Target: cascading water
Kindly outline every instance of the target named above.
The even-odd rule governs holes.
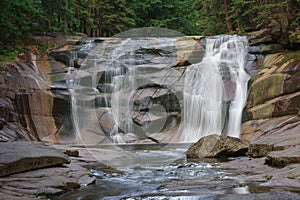
[[[184,104],[183,123],[184,128],[180,140],[182,142],[194,142],[204,136],[212,134],[227,135],[235,137],[239,137],[240,133],[242,112],[247,96],[247,82],[250,77],[244,70],[247,60],[247,55],[248,41],[246,37],[234,35],[223,35],[206,39],[206,49],[205,56],[200,63],[189,66],[185,74]]]
[[[74,124],[78,136],[87,143],[102,143],[110,141],[125,143],[136,141],[140,138],[153,138],[152,136],[159,138],[160,142],[194,142],[204,136],[211,134],[227,135],[239,137],[241,125],[241,117],[247,94],[247,82],[250,76],[245,72],[244,67],[247,61],[247,47],[248,42],[246,37],[222,35],[224,36],[207,37],[205,47],[201,45],[204,40],[187,39],[181,36],[170,38],[166,37],[156,38],[151,37],[129,38],[112,38],[106,39],[102,42],[87,48],[87,55],[80,65],[80,69],[76,73],[75,85],[70,90],[72,102]],[[177,66],[176,55],[183,53],[186,59],[198,57],[197,63],[187,66]],[[70,72],[75,68],[70,67]]]

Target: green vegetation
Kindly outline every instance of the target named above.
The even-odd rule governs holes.
[[[95,37],[104,36],[111,36],[126,30],[141,27],[159,27],[171,29],[187,35],[214,35],[228,33],[240,33],[267,28],[276,29],[280,31],[279,40],[282,44],[287,44],[291,42],[300,42],[300,0],[251,0],[247,1],[241,0],[136,0],[21,0],[1,0],[0,3],[1,10],[0,15],[0,43],[1,49],[5,49],[10,51],[15,51],[14,46],[23,46],[32,42],[30,38],[37,33],[50,32],[58,32],[66,34],[71,34],[75,32],[85,33],[89,36]],[[12,58],[12,54],[6,55],[2,50],[0,54]],[[42,46],[41,52],[46,50]]]
[[[291,60],[298,60],[299,62],[300,58],[300,51],[288,51],[283,53],[284,57],[278,64],[279,65],[281,65]]]
[[[7,62],[13,60],[17,59],[16,58],[16,52],[4,49],[3,49],[1,50],[0,51],[0,62]],[[1,70],[0,68],[0,73],[3,69]]]

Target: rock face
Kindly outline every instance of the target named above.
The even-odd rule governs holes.
[[[248,99],[246,107],[247,115],[242,127],[242,138],[252,141],[249,147],[248,155],[252,157],[265,157],[264,159],[266,164],[278,167],[283,167],[290,164],[299,162],[299,153],[298,151],[300,143],[300,120],[299,116],[300,104],[300,55],[299,51],[282,51],[280,46],[272,45],[276,43],[275,35],[269,30],[265,30],[258,33],[257,37],[249,40],[254,45],[260,46],[257,48],[252,48],[253,52],[265,54],[261,66],[261,71],[254,75],[251,79]],[[268,50],[267,46],[272,48]]]
[[[188,158],[209,158],[226,157],[243,156],[247,152],[249,143],[247,141],[243,141],[237,138],[226,136],[228,137],[225,137],[217,135],[210,135],[200,139],[200,140],[191,146],[186,153]]]
[[[297,115],[299,111],[300,105],[299,106],[300,99],[300,95],[299,91],[300,87],[299,83],[300,81],[300,60],[288,59],[289,53],[278,53],[280,54],[269,55],[265,58],[264,63],[264,67],[261,72],[257,74],[251,79],[251,83],[247,105],[247,109],[250,119],[261,119],[285,116],[286,115]]]
[[[41,168],[61,165],[70,162],[69,158],[61,152],[53,148],[42,143],[36,142],[0,142],[0,176],[6,176],[12,174]]]
[[[51,61],[47,53],[40,53],[36,51],[32,51],[21,55],[16,59],[18,60],[8,63],[0,63],[0,117],[2,120],[0,127],[0,141],[31,140],[55,142],[63,135],[67,135],[70,130],[70,108],[69,99],[55,94],[50,90],[54,81],[60,81],[64,82],[64,77],[57,74],[59,70],[66,71],[63,66]],[[77,43],[79,38],[69,38],[57,36],[50,37],[48,36],[40,36],[35,38],[42,45],[47,45],[49,51],[63,51],[70,50]],[[57,76],[54,78],[53,74]]]

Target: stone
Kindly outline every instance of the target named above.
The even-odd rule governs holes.
[[[35,140],[35,139],[30,132],[17,122],[8,122],[4,121],[4,122],[0,120],[0,125],[2,122],[3,126],[3,128],[4,129],[0,130],[0,142],[15,141],[24,141]]]
[[[282,124],[277,126],[278,127],[274,127],[274,130],[270,130],[270,132],[264,131],[266,132],[257,138],[251,141],[248,151],[248,155],[252,157],[262,157],[267,156],[269,152],[274,151],[279,151],[287,149],[294,146],[300,145],[299,132],[300,134],[300,121],[293,121],[291,120],[296,120],[298,118],[291,118],[290,123],[288,123],[288,120],[282,122]]]
[[[205,136],[195,143],[187,150],[186,154],[188,158],[207,158],[228,157],[232,157],[241,156],[245,155],[248,149],[249,142],[244,140],[240,140],[240,139],[228,136],[226,136],[226,137],[214,134],[214,135]]]
[[[248,155],[255,158],[262,157],[266,156],[268,153],[274,150],[274,145],[270,144],[258,143],[253,143],[255,144],[250,144],[248,151]]]
[[[112,132],[116,124],[112,114],[110,110],[106,109],[97,109],[97,117],[99,121],[99,124],[101,128],[105,134],[108,134]]]
[[[294,115],[298,113],[300,108],[299,101],[300,103],[300,92],[296,92],[296,93],[289,94],[275,98],[260,105],[247,109],[247,111],[251,117],[251,119],[263,119],[275,117],[279,117],[289,115]]]
[[[64,152],[67,156],[74,157],[79,157],[79,151],[77,150],[67,150]]]
[[[289,115],[294,115],[298,113],[300,108],[299,102],[300,100],[299,94],[300,68],[300,63],[298,54],[293,52],[281,52],[283,53],[271,54],[266,56],[263,63],[263,69],[257,74],[252,77],[250,81],[251,85],[249,90],[249,94],[247,104],[247,110],[249,119],[264,119],[284,116]]]
[[[247,34],[251,37],[249,39],[250,45],[258,45],[260,44],[272,42],[271,31],[271,29],[263,29],[261,30],[249,33]]]
[[[14,113],[14,109],[12,103],[9,99],[5,98],[0,98],[0,114],[1,118],[2,118],[7,121],[11,122],[16,121],[16,114]]]
[[[49,146],[39,142],[0,142],[0,176],[5,176],[16,173],[37,169],[42,168],[62,165],[70,162],[69,158],[61,152]]]
[[[298,146],[291,147],[282,151],[275,151],[268,153],[267,157],[266,155],[265,163],[272,166],[279,167],[284,167],[289,164],[291,164],[300,163],[300,145],[296,145]]]
[[[85,168],[81,167],[80,164],[73,160],[71,164],[67,164],[63,167],[55,167],[40,169],[33,171],[26,172],[15,174],[8,176],[4,177],[0,177],[1,186],[0,188],[1,198],[8,199],[18,199],[19,196],[21,200],[22,199],[42,199],[51,197],[54,195],[58,195],[73,190],[82,186],[92,185],[95,181],[95,178],[90,176],[89,171]]]
[[[284,46],[281,44],[264,44],[260,46],[260,52],[258,53],[265,54],[270,54],[277,53],[283,51],[284,51]]]
[[[252,141],[261,137],[264,137],[272,134],[278,132],[282,132],[291,127],[289,126],[294,126],[294,124],[299,122],[300,120],[299,116],[295,115],[286,115],[288,116],[277,117],[266,119],[251,120],[246,122],[242,124],[242,132],[240,137],[243,139],[247,140]]]

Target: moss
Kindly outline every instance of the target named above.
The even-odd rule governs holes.
[[[296,51],[288,51],[281,54],[284,55],[284,58],[277,64],[281,65],[287,62],[288,62],[288,61],[293,59],[294,60],[299,60],[300,62],[300,50]]]
[[[284,81],[286,76],[282,74],[273,74],[252,84],[249,91],[249,97],[250,107],[255,106],[263,103],[269,100],[279,96],[284,93],[283,92],[283,87]]]
[[[251,115],[250,117],[249,114],[247,110],[245,109],[247,108],[244,108],[242,114],[242,123],[249,121],[251,119]]]
[[[254,120],[255,119],[262,119],[271,118],[273,113],[274,107],[275,106],[271,103],[266,103],[268,104],[264,104],[253,108],[248,111],[252,114]]]
[[[47,51],[48,47],[47,45],[39,45],[38,47],[38,51],[41,53],[45,53]]]
[[[6,62],[11,61],[16,59],[16,52],[4,49],[2,50],[0,50],[0,62]]]

